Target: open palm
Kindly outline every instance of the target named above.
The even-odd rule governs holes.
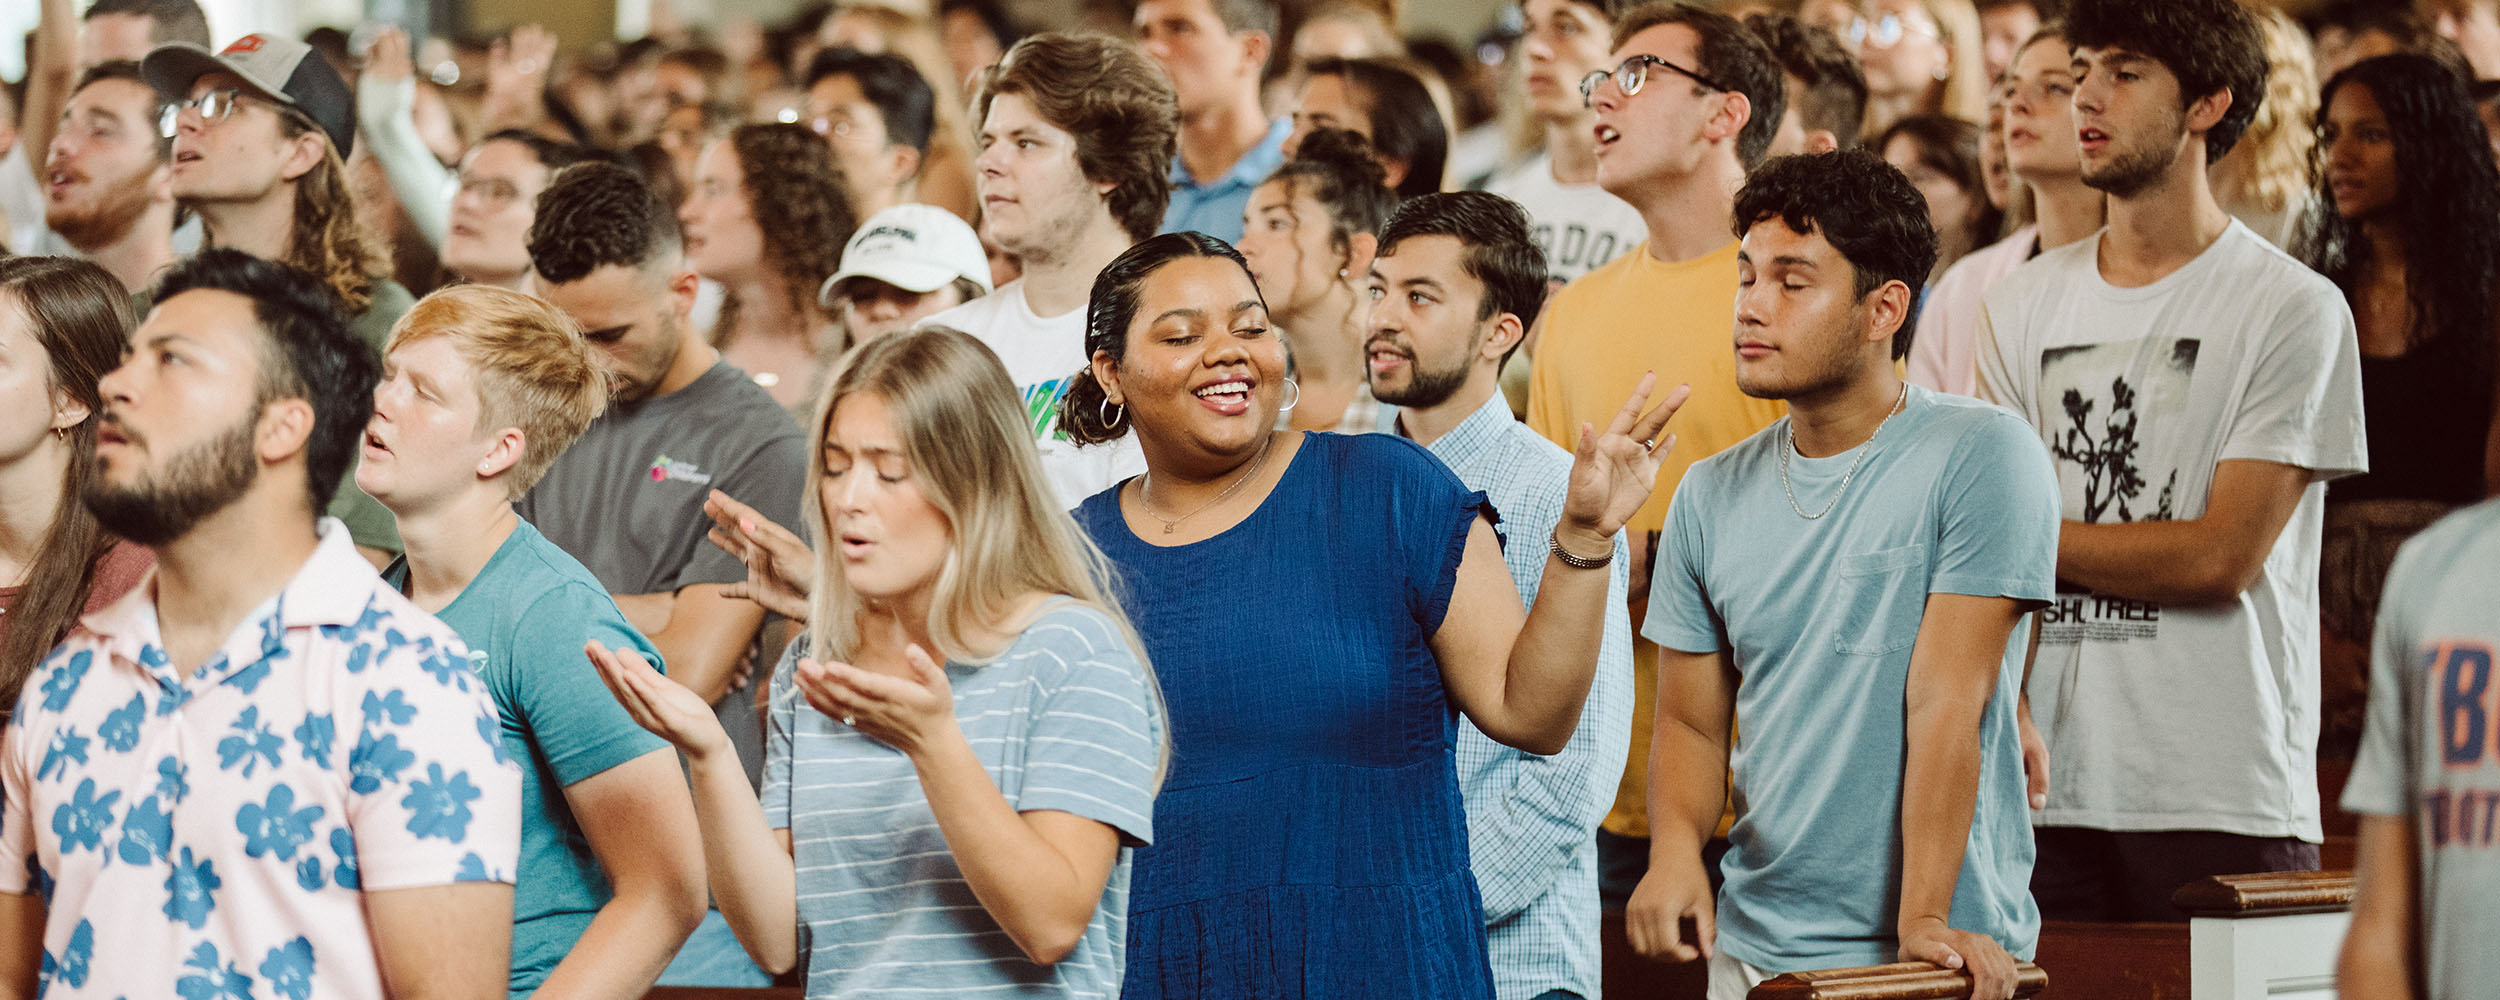
[[[1584,422],[1570,473],[1562,520],[1566,524],[1602,537],[1611,537],[1648,501],[1655,489],[1659,469],[1676,442],[1672,435],[1661,436],[1665,426],[1690,395],[1690,385],[1678,385],[1655,409],[1644,410],[1658,381],[1654,372],[1645,374],[1601,434]]]

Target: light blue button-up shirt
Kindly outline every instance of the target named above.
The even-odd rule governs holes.
[[[1172,162],[1170,199],[1159,231],[1163,233],[1196,231],[1236,244],[1243,234],[1243,214],[1252,191],[1284,162],[1283,144],[1293,129],[1289,118],[1280,117],[1273,122],[1265,137],[1219,178],[1204,185],[1194,181],[1177,154]]]
[[[1576,733],[1560,753],[1542,757],[1502,745],[1463,720],[1455,751],[1468,825],[1470,858],[1484,904],[1490,960],[1499,1000],[1526,1000],[1557,989],[1596,998],[1600,979],[1600,918],[1594,834],[1613,801],[1629,747],[1633,691],[1627,600],[1628,546],[1618,533],[1609,578],[1598,666]],[[1498,513],[1504,558],[1524,605],[1532,605],[1547,562],[1548,540],[1562,513],[1572,456],[1518,422],[1497,392],[1453,430],[1426,446],[1470,488],[1486,492]]]

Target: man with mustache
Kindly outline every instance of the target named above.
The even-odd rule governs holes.
[[[310,274],[220,248],[176,266],[158,287],[154,312],[131,336],[124,363],[100,381],[105,409],[85,503],[109,531],[156,550],[156,567],[141,587],[84,620],[27,683],[0,767],[0,986],[13,995],[501,996],[520,823],[518,770],[500,749],[496,708],[457,635],[382,583],[336,520],[320,518],[362,436],[380,363],[370,349],[346,336],[338,300]]]
[[[101,64],[85,72],[51,138],[44,181],[44,224],[72,249],[105,269],[133,293],[139,293],[176,260],[175,239],[176,206],[172,191],[169,139],[157,127],[170,102],[147,83],[136,62],[117,61]]]
[[[1486,490],[1499,513],[1504,557],[1523,602],[1533,604],[1547,559],[1544,545],[1560,518],[1573,456],[1516,421],[1499,391],[1499,375],[1545,298],[1548,265],[1523,208],[1506,198],[1483,191],[1427,194],[1403,204],[1383,227],[1370,274],[1371,306],[1366,351],[1370,384],[1375,398],[1398,407],[1395,429],[1437,455],[1471,489]],[[1598,665],[1575,735],[1560,753],[1540,757],[1502,745],[1463,721],[1456,751],[1473,868],[1483,898],[1489,956],[1499,997],[1597,996],[1600,976],[1596,828],[1611,806],[1628,744],[1632,694],[1625,541],[1616,536]]]
[[[17,148],[0,159],[0,208],[7,212],[9,248],[24,254],[64,255],[74,252],[95,256],[91,246],[50,220],[50,200],[57,165],[49,161],[55,136],[92,124],[80,119],[79,97],[90,87],[97,69],[111,62],[139,62],[153,47],[174,41],[209,47],[210,37],[204,13],[194,0],[99,0],[79,15],[72,0],[42,0],[40,17],[29,53]],[[174,237],[176,251],[186,253],[201,245],[201,229],[188,221]],[[151,112],[141,124],[152,135],[159,119]],[[123,269],[98,257],[97,262],[120,277]],[[158,160],[164,163],[171,149],[159,148]]]

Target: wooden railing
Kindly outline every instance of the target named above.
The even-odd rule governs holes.
[[[1966,972],[1946,969],[1930,963],[1914,962],[1852,968],[1786,973],[1760,983],[1748,995],[1748,1000],[1954,1000],[1968,996],[1973,978]],[[2037,964],[2018,962],[2017,998],[2032,997],[2048,986],[2048,975]]]
[[[2171,898],[2174,904],[2194,917],[2258,917],[2348,910],[2354,898],[2354,881],[2350,871],[2311,871],[2217,876],[2184,885]]]
[[[2189,931],[2193,1000],[2329,1000],[2335,996],[2335,961],[2346,930],[2354,890],[2350,871],[2328,871],[2211,877],[2182,887],[2172,901],[2191,914]]]

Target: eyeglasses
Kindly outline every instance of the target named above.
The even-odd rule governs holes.
[[[825,117],[816,117],[804,123],[810,130],[821,136],[830,136],[848,139],[858,131],[858,126],[848,120]]]
[[[1933,24],[1909,22],[1897,14],[1886,14],[1872,21],[1862,17],[1853,20],[1846,31],[1847,37],[1852,45],[1888,49],[1900,43],[1908,35],[1914,33],[1927,38],[1940,38],[1940,32]]]
[[[164,138],[173,138],[177,134],[179,114],[186,109],[195,109],[205,124],[223,121],[243,102],[252,98],[237,89],[226,88],[207,91],[194,98],[171,101],[160,112],[159,131]]]
[[[1642,54],[1629,57],[1611,71],[1603,70],[1593,71],[1579,82],[1585,106],[1592,106],[1597,87],[1609,77],[1613,79],[1621,93],[1628,98],[1637,94],[1645,84],[1648,67],[1654,65],[1684,76],[1712,91],[1729,93],[1733,89],[1695,71],[1658,57]]]

